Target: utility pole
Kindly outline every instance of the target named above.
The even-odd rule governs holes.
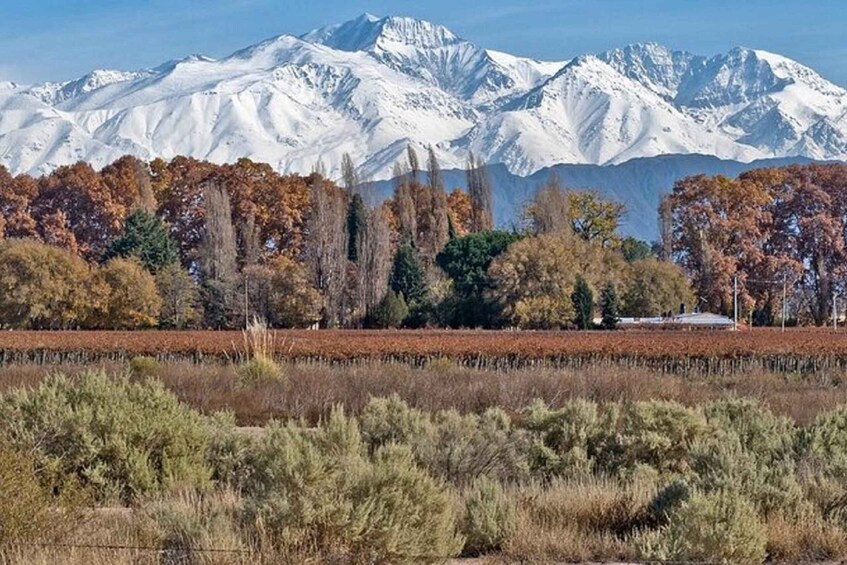
[[[733,317],[734,323],[734,331],[738,331],[738,278],[737,274],[734,278],[734,319]]]
[[[783,274],[783,283],[782,306],[782,332],[785,332],[786,327],[787,305],[787,274]]]

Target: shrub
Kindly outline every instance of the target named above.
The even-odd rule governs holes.
[[[529,445],[527,434],[512,426],[509,417],[500,409],[490,408],[481,415],[462,415],[452,410],[437,412],[432,421],[432,432],[413,439],[411,447],[419,463],[431,473],[458,486],[468,486],[481,475],[501,481],[514,481],[524,479],[529,473],[528,455]]]
[[[738,437],[744,449],[753,453],[757,458],[769,463],[783,464],[792,457],[795,440],[795,427],[788,418],[776,416],[769,410],[754,400],[734,398],[715,401],[704,406],[703,411],[708,421],[715,426]]]
[[[793,508],[801,501],[802,492],[794,474],[795,466],[790,456],[781,461],[766,460],[746,449],[738,436],[721,430],[716,437],[696,442],[691,449],[691,469],[694,475],[693,482],[701,490],[707,492],[725,490],[733,492],[750,500],[764,513],[776,510]]]
[[[676,510],[690,498],[692,489],[686,481],[679,479],[675,479],[663,487],[650,502],[647,509],[647,520],[650,525],[664,525],[669,522],[671,514]]]
[[[711,494],[694,493],[691,498],[670,514],[670,525],[654,533],[645,535],[641,540],[643,557],[664,561],[687,561],[743,563],[762,563],[766,555],[766,531],[753,506],[748,502],[732,493],[723,491]]]
[[[390,443],[404,444],[410,447],[418,463],[431,473],[459,486],[468,485],[481,475],[505,481],[524,478],[529,470],[527,459],[529,448],[528,437],[523,431],[513,427],[509,418],[501,409],[490,409],[481,415],[462,415],[452,410],[439,412],[431,417],[409,406],[396,395],[387,398],[371,400],[361,413],[362,436],[365,443],[371,450]]]
[[[372,562],[448,557],[456,554],[463,544],[455,533],[455,519],[452,502],[446,491],[439,483],[417,468],[408,449],[392,446],[382,448],[372,457],[368,456],[355,421],[347,418],[336,408],[327,421],[315,430],[307,430],[293,424],[273,426],[258,448],[256,474],[246,490],[248,503],[246,517],[256,528],[256,535],[288,561],[308,557]]]
[[[700,439],[694,444],[691,451],[692,469],[696,475],[696,485],[703,491],[732,490],[754,502],[763,513],[795,507],[803,497],[795,476],[794,447],[794,425],[788,420],[774,415],[755,401],[743,399],[725,399],[707,404],[703,410],[710,424],[717,428],[716,433],[712,436]]]
[[[465,543],[463,553],[467,555],[479,555],[499,551],[508,538],[512,535],[515,527],[515,510],[513,501],[508,498],[500,484],[483,476],[475,482],[469,491],[465,494],[464,505],[464,514],[461,524],[460,531],[465,537]]]
[[[272,381],[281,380],[284,376],[282,368],[277,362],[270,358],[262,356],[257,356],[246,360],[239,365],[238,369],[238,373],[244,384],[253,385],[265,382]]]
[[[162,366],[155,358],[148,356],[136,356],[131,359],[129,365],[130,374],[135,377],[154,377],[162,370]]]
[[[396,443],[410,445],[424,437],[433,433],[433,428],[429,416],[416,409],[409,407],[396,393],[386,398],[373,398],[366,404],[359,417],[363,441],[373,453],[381,446],[391,443]]]
[[[378,451],[372,464],[365,467],[363,475],[356,481],[351,494],[354,509],[353,522],[357,528],[354,554],[366,562],[407,560],[414,561],[433,561],[456,555],[464,543],[456,533],[456,520],[451,496],[441,484],[416,466],[412,454],[407,449],[395,446],[389,446]]]
[[[559,410],[549,410],[540,400],[527,409],[525,426],[534,433],[531,462],[534,473],[540,473],[544,476],[576,476],[590,474],[594,469],[597,457],[606,447],[614,435],[618,412],[615,405],[609,404],[601,410],[594,402],[579,399],[568,402]]]
[[[240,493],[251,484],[257,467],[257,448],[258,436],[250,431],[237,428],[234,416],[230,413],[218,413],[213,416],[210,427],[210,436],[205,455],[206,461],[211,471],[211,478],[218,487],[224,487]]]
[[[101,502],[117,499],[127,503],[142,495],[164,491],[178,484],[202,486],[208,482],[209,470],[203,459],[207,436],[203,418],[183,405],[158,382],[133,383],[126,378],[109,379],[104,374],[91,372],[73,380],[61,376],[51,377],[34,390],[15,390],[0,396],[0,420],[6,422],[7,433],[14,444],[33,452],[37,466],[45,471],[45,479],[53,486],[64,484],[70,476],[91,490],[94,497]]]
[[[607,446],[601,454],[607,469],[612,472],[631,473],[641,465],[647,465],[664,474],[685,474],[690,468],[690,452],[692,444],[697,440],[708,437],[711,431],[702,413],[695,409],[687,408],[675,402],[650,400],[646,402],[637,402],[626,405],[619,421],[619,429],[614,441],[614,445]]]
[[[798,437],[798,449],[802,455],[814,461],[826,475],[834,477],[844,477],[847,473],[847,407],[840,408],[818,416],[813,423],[805,428]]]

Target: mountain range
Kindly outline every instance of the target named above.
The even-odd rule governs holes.
[[[761,159],[847,160],[847,91],[797,62],[773,53],[739,47],[708,58],[648,42],[560,61],[540,61],[486,49],[463,39],[441,25],[406,17],[378,17],[367,14],[348,22],[321,28],[299,36],[282,34],[217,60],[196,55],[139,71],[96,70],[73,81],[32,85],[0,83],[0,163],[15,173],[43,173],[81,159],[100,167],[127,153],[146,159],[184,155],[225,163],[244,157],[268,163],[282,172],[307,172],[321,159],[332,176],[338,176],[342,154],[349,153],[365,178],[386,180],[409,144],[421,151],[432,145],[445,169],[462,168],[470,152],[499,167],[497,175],[531,180],[561,165],[615,167],[636,160],[676,154],[695,162],[704,155],[737,169]],[[638,198],[638,194],[625,194],[624,202]]]

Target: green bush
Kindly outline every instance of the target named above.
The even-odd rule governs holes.
[[[432,474],[458,486],[467,486],[479,477],[484,476],[503,482],[523,480],[529,473],[529,438],[525,432],[513,426],[508,416],[500,409],[490,408],[481,415],[470,414],[464,416],[453,410],[449,410],[436,413],[432,420],[432,432],[413,439],[411,446],[418,462]]]
[[[516,512],[513,501],[509,499],[500,484],[485,477],[476,480],[465,496],[464,501],[464,513],[460,529],[465,538],[463,554],[474,556],[499,551],[512,534],[516,526]]]
[[[162,368],[160,363],[153,357],[147,356],[136,356],[131,359],[129,365],[129,369],[132,376],[137,377],[153,377],[158,375]]]
[[[382,329],[395,328],[400,327],[408,316],[410,311],[402,294],[397,293],[389,289],[372,314],[368,322],[369,326]]]
[[[397,394],[393,394],[386,398],[371,398],[364,408],[359,418],[363,440],[372,452],[384,445],[391,443],[397,443],[410,445],[421,438],[433,434],[433,426],[428,415],[416,409],[409,407]]]
[[[683,474],[690,470],[690,450],[694,442],[710,436],[712,431],[702,413],[697,410],[685,407],[675,402],[653,400],[628,404],[623,409],[613,445],[607,445],[598,456],[602,458],[604,467],[610,472],[627,474],[637,470],[639,466],[648,465],[662,474]]]
[[[253,478],[257,464],[257,443],[259,438],[257,434],[237,428],[234,416],[229,413],[218,413],[213,418],[210,428],[210,436],[205,455],[207,463],[211,471],[211,477],[216,486],[231,489],[240,493],[249,485]]]
[[[358,424],[335,409],[327,422],[312,431],[295,425],[273,425],[257,449],[256,472],[245,490],[247,501],[246,521],[253,527],[259,542],[267,544],[285,560],[300,560],[309,557],[327,560],[370,562],[444,558],[457,554],[463,541],[456,536],[453,504],[446,490],[435,480],[417,467],[408,448],[389,446],[379,449],[372,458],[361,440]]]
[[[440,561],[459,552],[464,542],[456,533],[456,519],[451,496],[441,483],[418,468],[411,453],[406,447],[388,446],[377,452],[372,464],[365,467],[364,472],[357,480],[351,492],[358,541],[354,544],[354,553],[359,560],[369,562],[409,560],[414,561]]]
[[[751,503],[729,492],[723,491],[710,494],[697,493],[670,514],[670,523],[667,527],[644,536],[641,540],[643,558],[664,561],[731,563],[762,563],[766,556],[766,531]]]
[[[789,457],[779,460],[764,458],[746,448],[741,438],[733,433],[721,430],[716,437],[697,442],[691,447],[691,457],[692,483],[701,490],[707,492],[724,490],[731,491],[750,500],[765,514],[775,510],[789,510],[795,508],[801,501],[803,493],[796,479],[794,461]]]
[[[244,384],[249,386],[269,382],[278,381],[284,379],[284,373],[281,366],[271,358],[261,355],[257,355],[241,363],[238,367],[238,374]]]
[[[118,500],[129,503],[139,496],[167,490],[175,485],[203,486],[208,482],[209,469],[204,460],[207,433],[204,418],[182,404],[157,381],[135,383],[124,377],[109,380],[104,374],[91,372],[72,380],[63,376],[50,377],[35,389],[14,390],[0,396],[0,420],[6,423],[8,437],[18,448],[30,450],[51,487],[66,483],[71,477],[89,490],[99,502]]]
[[[744,449],[752,453],[762,461],[784,464],[786,460],[792,458],[795,441],[795,425],[787,418],[777,416],[755,400],[737,398],[714,401],[704,406],[703,411],[710,424],[738,437]]]
[[[528,460],[529,444],[527,433],[511,425],[510,418],[500,409],[490,409],[481,415],[462,415],[452,410],[438,412],[431,416],[409,406],[395,394],[387,398],[373,399],[366,405],[360,418],[362,439],[372,452],[381,446],[391,443],[405,444],[410,448],[418,463],[432,474],[460,486],[468,485],[481,475],[503,481],[516,480],[527,477],[529,470]]]
[[[539,401],[527,408],[525,425],[533,434],[532,461],[532,471],[546,477],[559,476],[578,476],[590,474],[594,471],[597,456],[609,445],[614,435],[618,414],[617,405],[610,404],[601,409],[595,402],[579,399],[570,401],[558,410],[551,410]]]
[[[813,461],[822,471],[825,475],[837,478],[847,476],[847,407],[842,407],[835,410],[819,415],[812,424],[806,427],[798,436],[798,450],[802,456]]]

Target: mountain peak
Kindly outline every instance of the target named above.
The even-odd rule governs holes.
[[[602,53],[598,57],[624,75],[646,86],[666,99],[672,99],[691,68],[701,58],[686,52],[673,50],[663,45],[652,42],[637,43]]]
[[[372,51],[388,44],[408,45],[424,49],[432,49],[456,44],[463,41],[446,27],[424,20],[401,16],[391,16],[380,18],[371,14],[366,13],[350,21],[317,29],[301,36],[304,41],[323,44],[329,47],[346,51]]]

